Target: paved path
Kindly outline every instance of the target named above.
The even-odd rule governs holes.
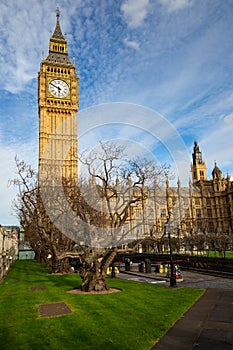
[[[178,287],[187,286],[185,287],[205,288],[206,292],[170,329],[150,350],[169,350],[173,349],[178,350],[233,350],[233,280],[194,273],[187,271],[183,271],[182,274],[184,280],[177,283]],[[163,283],[169,286],[169,281],[165,275],[159,275],[154,273],[148,274],[142,274],[135,271],[131,271],[133,272],[120,274],[122,278],[132,279],[140,282],[153,283]]]
[[[181,286],[185,286],[197,288],[203,288],[210,289],[208,288],[221,289],[232,289],[233,291],[233,279],[225,278],[218,277],[209,275],[195,273],[187,271],[183,271],[182,274],[184,280],[180,284]]]
[[[185,350],[193,349],[200,350],[233,350],[233,290],[223,289],[215,289],[207,289],[206,292],[182,318],[175,323],[175,324],[158,343],[153,346],[152,350],[170,350],[168,349]]]
[[[227,289],[233,289],[233,279],[224,278],[207,275],[192,272],[188,271],[182,271],[183,281],[177,282],[177,286],[180,287],[187,286],[185,287],[204,288]],[[169,282],[169,278],[167,278],[165,274],[160,274],[152,272],[153,273],[141,273],[136,271],[136,269],[129,272],[122,271],[119,276],[117,274],[117,277],[134,280],[139,282],[156,283],[161,283],[167,286],[171,283]]]

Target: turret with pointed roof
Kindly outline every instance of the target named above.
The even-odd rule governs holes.
[[[60,25],[60,12],[58,7],[57,6],[56,13],[56,26],[53,34],[51,35],[50,40],[49,50],[49,54],[45,60],[46,63],[51,63],[52,65],[67,66],[73,66],[68,57],[68,53],[67,42],[65,37],[62,32]]]
[[[202,154],[196,141],[194,143],[192,158],[193,158],[192,168],[191,166],[192,174],[193,183],[194,182],[201,180],[206,180],[206,165],[202,158]]]
[[[221,180],[222,178],[222,173],[218,166],[217,165],[216,161],[215,164],[214,168],[212,172],[212,176],[214,180]]]

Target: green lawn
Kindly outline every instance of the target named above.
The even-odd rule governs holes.
[[[78,275],[74,274],[68,275],[52,275],[44,266],[32,261],[17,261],[7,276],[0,285],[0,343],[1,349],[8,350],[28,349],[39,350],[47,349],[82,350],[88,349],[101,350],[128,350],[149,350],[153,345],[170,327],[199,297],[204,292],[202,290],[187,288],[180,288],[172,289],[157,285],[126,281],[119,279],[109,279],[109,286],[121,289],[120,293],[100,295],[83,295],[66,293],[67,290],[80,286],[81,281]],[[65,302],[72,311],[72,314],[50,318],[39,318],[38,304],[57,302]],[[34,291],[30,289],[35,286],[45,286],[47,289]]]
[[[222,258],[224,257],[224,253],[223,251],[221,255],[220,253],[216,251],[217,252],[211,251],[207,251],[204,256],[218,258]],[[233,252],[231,251],[226,251],[225,254],[225,258],[228,259],[233,259]]]

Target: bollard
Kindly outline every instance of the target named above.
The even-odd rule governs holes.
[[[145,272],[147,273],[151,273],[151,260],[149,259],[145,259]]]
[[[146,263],[142,262],[140,263],[139,264],[139,272],[144,273],[145,271],[145,264]]]
[[[125,261],[125,271],[130,271],[131,269],[130,263],[130,259],[128,257]]]

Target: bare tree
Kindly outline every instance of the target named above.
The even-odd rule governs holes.
[[[71,268],[65,262],[59,263],[59,256],[61,251],[70,250],[74,243],[64,235],[59,230],[50,219],[47,213],[43,202],[41,198],[36,173],[31,166],[20,160],[16,157],[15,159],[17,172],[17,178],[10,181],[10,184],[18,187],[18,193],[17,197],[13,203],[13,208],[19,219],[20,223],[24,230],[25,238],[30,244],[35,253],[35,259],[40,262],[48,262],[48,256],[49,257],[55,272],[63,272],[65,268]],[[63,210],[63,205],[59,204],[59,197],[54,205],[60,210]],[[53,187],[53,191],[56,192],[56,191]]]
[[[89,227],[89,233],[91,237],[89,249],[92,251],[87,254],[88,261],[82,265],[83,288],[86,290],[108,288],[106,284],[106,271],[118,252],[120,252],[122,245],[135,241],[137,229],[143,227],[145,223],[145,219],[143,215],[143,206],[148,196],[146,186],[154,183],[154,180],[160,181],[164,180],[168,173],[168,168],[166,165],[160,167],[153,162],[146,159],[142,159],[128,160],[124,155],[124,148],[111,142],[100,143],[100,150],[98,153],[92,152],[90,153],[86,152],[81,155],[80,160],[86,167],[91,179],[89,189],[82,197],[88,202],[94,203],[93,209],[102,214],[99,217],[100,221],[98,227],[93,219],[93,222]],[[139,208],[142,215],[135,220],[135,211]],[[138,241],[129,249],[134,250],[138,245]],[[148,227],[146,232],[140,231],[145,234],[150,235],[150,231]],[[84,252],[82,259],[86,256]]]
[[[82,291],[99,291],[108,289],[106,274],[107,270],[122,247],[130,243],[130,250],[136,249],[138,245],[136,238],[139,228],[141,233],[140,237],[150,235],[151,228],[147,225],[144,210],[148,196],[147,187],[157,182],[163,181],[168,174],[168,169],[166,165],[160,166],[147,159],[128,160],[124,154],[124,148],[111,142],[100,143],[100,152],[84,152],[80,158],[81,163],[85,166],[88,174],[88,180],[77,183],[72,180],[63,179],[57,182],[54,178],[43,179],[39,187],[37,181],[32,179],[35,175],[31,168],[23,162],[16,161],[19,179],[12,182],[19,187],[18,203],[14,205],[18,215],[28,234],[27,237],[38,255],[43,255],[43,260],[50,254],[54,263],[60,266],[62,261],[66,261],[69,257],[80,259],[80,275],[82,279]],[[135,215],[136,211],[141,212],[140,217]]]

